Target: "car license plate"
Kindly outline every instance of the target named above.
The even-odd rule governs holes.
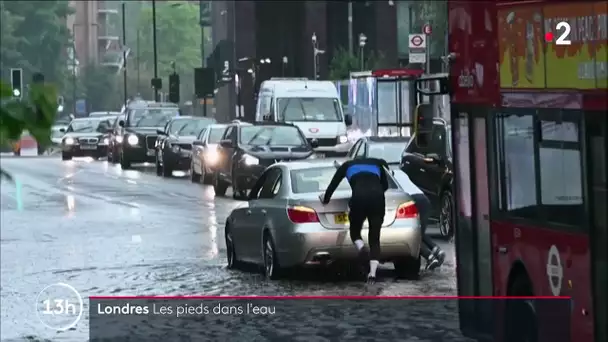
[[[155,150],[148,150],[147,152],[147,156],[155,156]]]
[[[82,145],[79,147],[83,150],[96,150],[97,148],[97,146],[95,145]]]
[[[342,213],[334,215],[334,220],[336,224],[348,224],[349,222],[348,214],[346,213]]]

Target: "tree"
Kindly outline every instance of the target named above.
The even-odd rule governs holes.
[[[86,95],[87,103],[89,107],[97,111],[102,111],[106,110],[110,111],[115,110],[121,106],[123,102],[122,88],[118,85],[119,77],[114,73],[109,72],[106,67],[89,64],[84,70],[81,78],[82,86]],[[122,78],[121,80],[120,84],[122,84]]]
[[[199,23],[199,6],[188,2],[170,3],[158,3],[156,12],[158,64],[159,78],[173,73],[171,63],[175,61],[176,71],[181,75],[194,73],[192,69],[201,65],[200,51],[201,41],[201,35]],[[140,62],[148,70],[154,70],[153,54],[152,8],[144,7],[139,17],[140,47]]]
[[[70,33],[66,25],[66,17],[73,12],[67,1],[53,0],[45,1],[2,1],[2,30],[6,28],[8,32],[2,32],[2,59],[4,68],[19,67],[24,68],[24,74],[28,76],[36,72],[40,72],[44,75],[47,82],[52,82],[61,88],[65,82],[67,70],[66,49],[70,40]],[[5,37],[9,37],[9,43],[7,46]],[[5,18],[9,19],[5,23]]]
[[[0,146],[4,146],[14,141],[18,141],[25,130],[34,137],[38,143],[44,146],[50,143],[50,135],[51,127],[55,119],[57,108],[57,93],[52,85],[31,85],[28,93],[28,97],[21,101],[12,99],[12,90],[10,85],[0,82]],[[0,168],[0,177],[6,177],[10,179],[10,175]]]
[[[350,72],[361,71],[361,61],[359,57],[349,53],[345,48],[339,48],[335,50],[329,66],[329,79],[334,80],[341,80],[350,78]],[[384,68],[388,67],[384,54],[371,52],[365,59],[364,64],[364,70],[370,70]]]
[[[21,55],[17,48],[17,46],[22,39],[15,34],[15,27],[21,23],[24,18],[20,16],[12,15],[5,7],[5,2],[0,0],[0,70],[10,69],[11,64],[7,64],[5,69],[5,63],[15,62],[21,59]]]

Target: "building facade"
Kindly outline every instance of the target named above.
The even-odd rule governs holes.
[[[119,10],[120,2],[104,1],[70,1],[70,6],[76,11],[67,18],[67,26],[71,30],[73,38],[73,47],[67,51],[70,59],[68,67],[76,72],[90,64],[107,66],[116,69],[120,69],[123,64],[122,57],[122,47],[120,39],[121,34],[121,29],[119,25],[121,19]]]
[[[377,56],[382,56],[383,67],[397,67],[399,63],[397,28],[397,11],[393,1],[352,1],[353,18],[351,31],[349,27],[348,2],[304,1],[277,2],[273,1],[226,0],[212,2],[213,49],[206,63],[218,72],[227,65],[238,75],[239,83],[225,84],[218,89],[216,96],[216,116],[221,120],[229,120],[236,117],[252,120],[255,114],[255,95],[261,82],[272,77],[302,77],[315,78],[315,70],[319,79],[327,79],[332,59],[336,51],[349,48],[349,30],[353,40],[353,55],[360,54],[358,38],[361,33],[368,37],[362,52],[366,56],[373,52]],[[315,47],[323,52],[315,56]],[[313,46],[313,35],[316,39]]]

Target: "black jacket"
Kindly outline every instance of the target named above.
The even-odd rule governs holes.
[[[346,177],[348,180],[352,190],[352,198],[364,197],[372,195],[383,194],[388,188],[387,171],[389,167],[386,161],[382,159],[372,158],[357,158],[346,162],[339,167],[333,177],[323,197],[323,203],[329,203],[332,195],[342,180]]]

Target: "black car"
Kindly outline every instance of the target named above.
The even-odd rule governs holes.
[[[166,105],[158,103],[151,103],[146,106],[138,107],[133,107],[127,110],[126,117],[118,122],[119,126],[123,128],[121,142],[117,147],[120,164],[123,169],[130,169],[133,163],[156,162],[156,143],[158,134],[158,130],[162,130],[169,121],[175,117],[179,116],[179,109],[174,104]]]
[[[405,172],[411,180],[415,184],[426,194],[433,206],[433,217],[439,220],[440,232],[444,237],[453,237],[453,210],[454,206],[453,191],[453,172],[451,138],[450,127],[445,120],[435,118],[433,124],[431,138],[426,147],[422,148],[415,143],[415,139],[407,146],[400,165],[401,170]]]
[[[388,163],[391,168],[399,168],[404,150],[411,139],[410,137],[382,137],[373,136],[369,137],[362,137],[352,146],[347,155],[347,158],[351,159],[359,157],[370,157],[383,159]]]
[[[291,124],[265,123],[256,124],[232,123],[226,128],[218,147],[218,162],[215,170],[213,183],[216,195],[224,196],[228,186],[233,186],[233,198],[238,199],[246,197],[248,191],[255,183],[258,178],[267,167],[277,162],[304,159],[311,157],[314,153],[313,148],[299,128]]]
[[[59,130],[65,134],[61,141],[62,156],[62,160],[70,160],[74,157],[82,157],[86,156],[98,159],[107,155],[107,149],[109,141],[109,131],[111,128],[113,117],[97,117],[93,118],[79,118],[72,120],[66,129]]]
[[[156,173],[169,178],[174,170],[190,170],[192,151],[192,143],[196,140],[198,133],[216,121],[211,118],[184,116],[171,119],[163,129],[158,130],[158,136],[156,144]]]

